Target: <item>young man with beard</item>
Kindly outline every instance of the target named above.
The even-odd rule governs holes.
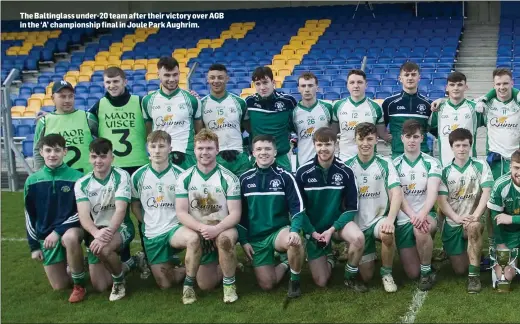
[[[216,159],[219,149],[219,140],[216,134],[207,129],[203,129],[196,135],[194,139],[197,164],[182,173],[176,183],[176,212],[180,223],[188,229],[200,235],[204,249],[196,275],[196,280],[199,287],[204,290],[214,289],[222,279],[224,294],[224,303],[233,303],[238,299],[235,283],[235,274],[237,262],[235,247],[238,236],[235,226],[240,221],[241,205],[239,180],[234,174],[217,163]],[[195,277],[188,273],[185,278],[183,292],[183,304],[190,304],[196,301],[196,295],[194,289]]]
[[[357,292],[364,292],[368,291],[363,282],[357,279],[359,262],[362,256],[365,242],[363,234],[354,221],[358,208],[358,189],[353,171],[341,161],[334,156],[337,138],[336,134],[330,127],[322,127],[315,132],[313,138],[316,154],[313,160],[307,162],[297,170],[296,179],[305,204],[305,213],[311,222],[304,221],[304,232],[307,238],[306,250],[310,269],[315,283],[319,286],[324,287],[331,276],[335,261],[330,257],[332,253],[332,240],[349,242],[348,261],[345,266],[345,285]]]
[[[146,96],[143,101],[143,112],[146,120],[147,128],[153,130],[164,130],[172,137],[171,152],[172,163],[185,170],[193,166],[197,163],[194,151],[194,135],[200,131],[203,126],[201,118],[201,105],[200,100],[184,89],[179,88],[179,81],[180,75],[179,64],[173,57],[161,57],[157,64],[159,79],[161,84],[161,88]]]
[[[93,167],[93,171],[83,177],[76,182],[74,189],[78,208],[79,219],[87,235],[86,242],[91,281],[94,288],[99,291],[105,291],[112,283],[112,291],[109,298],[110,302],[124,298],[126,292],[123,267],[119,254],[130,244],[134,237],[134,227],[129,214],[129,206],[131,195],[130,175],[123,169],[111,166],[114,160],[112,144],[107,138],[96,138],[90,145],[90,161]]]
[[[244,100],[238,96],[227,91],[226,86],[229,79],[226,67],[221,64],[213,64],[209,69],[207,76],[207,81],[211,88],[210,94],[202,99],[201,113],[203,122],[205,127],[216,133],[219,138],[220,147],[217,157],[217,162],[225,168],[231,171],[238,177],[252,167],[248,155],[243,149],[243,140],[242,136],[243,124],[246,111],[246,104]]]

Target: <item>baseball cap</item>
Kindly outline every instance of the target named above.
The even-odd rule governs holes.
[[[62,81],[55,82],[53,85],[52,90],[52,94],[53,94],[60,91],[65,88],[68,88],[74,91],[74,88],[71,83],[68,82],[64,80],[60,80]]]

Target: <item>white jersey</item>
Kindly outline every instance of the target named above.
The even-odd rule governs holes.
[[[480,120],[481,116],[475,111],[475,102],[465,99],[457,105],[453,105],[450,100],[448,100],[439,106],[439,110],[431,115],[429,122],[430,126],[438,129],[438,138],[440,159],[443,167],[448,165],[452,162],[454,155],[449,142],[449,134],[454,130],[458,128],[464,128],[469,130],[473,135],[473,141],[472,156],[477,157],[476,148],[476,141],[477,129],[480,125]]]
[[[90,213],[94,223],[97,227],[106,226],[110,226],[112,217],[116,211],[115,204],[116,200],[122,200],[130,203],[131,195],[130,175],[123,169],[116,167],[112,167],[110,174],[103,180],[97,179],[94,175],[93,171],[84,176],[77,181],[75,185],[75,194],[77,202],[85,201],[89,201],[91,210]],[[129,217],[128,208],[126,217]]]
[[[188,198],[189,202],[189,214],[200,222],[210,225],[218,224],[222,220],[229,214],[227,204],[227,200],[240,200],[240,186],[238,178],[231,172],[218,164],[209,174],[204,174],[198,169],[196,165],[188,169],[181,174],[177,182],[175,190],[177,198]]]
[[[450,206],[459,216],[463,216],[471,214],[478,205],[483,188],[491,188],[493,184],[493,176],[487,162],[478,160],[474,158],[470,158],[466,164],[461,168],[453,163],[450,164],[442,170],[441,182],[439,190],[439,195],[447,195]],[[460,226],[447,217],[446,218],[447,223],[451,226]]]
[[[153,130],[165,130],[171,137],[171,151],[176,151],[184,153],[194,154],[194,137],[195,135],[194,122],[202,117],[200,109],[201,105],[200,100],[195,97],[185,90],[179,88],[170,95],[167,95],[160,89],[146,96],[143,100],[143,115],[147,121],[153,122]]]
[[[159,173],[152,168],[151,164],[147,164],[136,171],[131,177],[132,189],[132,201],[140,201],[143,213],[144,235],[150,239],[158,236],[167,232],[179,223],[175,211],[175,185],[179,177],[183,170],[175,165],[171,164],[163,171]]]
[[[345,164],[351,168],[355,175],[358,186],[359,194],[359,208],[354,220],[363,232],[385,216],[387,215],[390,205],[388,190],[401,185],[395,167],[390,159],[376,154],[371,161],[364,163],[360,161],[357,155],[347,160]]]
[[[321,100],[317,100],[315,104],[312,107],[308,108],[302,105],[301,100],[293,111],[292,119],[295,131],[298,137],[298,161],[299,165],[302,165],[314,157],[316,153],[314,148],[313,137],[315,131],[322,127],[327,127],[330,125],[332,112],[332,105]]]
[[[358,123],[367,122],[375,124],[384,124],[384,120],[382,108],[374,101],[366,97],[362,100],[358,102],[354,102],[351,97],[345,99],[337,101],[333,106],[332,121],[338,123],[339,123],[340,133],[339,147],[340,153],[340,159],[345,161],[350,158],[356,155],[358,150],[355,139],[355,129]]]
[[[426,200],[428,179],[431,177],[436,177],[441,178],[441,170],[440,161],[425,153],[421,152],[418,158],[412,162],[403,154],[399,156],[393,161],[399,176],[402,189],[403,189],[404,197],[410,206],[415,212],[419,212],[424,206]],[[410,220],[409,216],[401,210],[400,210],[397,216],[397,225],[403,225],[411,221]]]
[[[225,96],[219,99],[209,95],[202,99],[201,114],[205,127],[216,133],[219,139],[219,151],[232,150],[243,152],[243,141],[242,137],[241,124],[245,115],[246,109],[246,104],[243,99],[233,94],[226,92]]]
[[[513,98],[506,102],[502,102],[495,98],[490,100],[485,108],[484,119],[487,129],[487,147],[488,151],[497,153],[509,160],[516,149],[520,148],[520,108],[519,97]]]

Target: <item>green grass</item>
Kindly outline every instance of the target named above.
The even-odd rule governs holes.
[[[109,292],[95,293],[90,290],[87,299],[82,303],[71,305],[67,301],[70,291],[53,292],[48,283],[42,266],[31,260],[26,242],[3,240],[1,262],[2,322],[77,322],[100,323],[129,322],[253,322],[257,323],[292,322],[398,322],[407,311],[416,289],[414,283],[406,279],[397,261],[393,272],[400,289],[393,295],[384,293],[378,273],[371,283],[369,292],[361,295],[345,290],[342,283],[343,265],[336,266],[329,288],[322,289],[316,288],[306,267],[302,273],[302,297],[289,303],[287,310],[282,307],[286,292],[287,279],[273,292],[262,292],[256,283],[252,269],[246,267],[245,273],[237,273],[237,285],[240,298],[235,304],[223,305],[221,289],[206,293],[198,292],[198,302],[189,306],[181,305],[181,286],[164,291],[158,290],[152,278],[143,281],[136,272],[127,277],[127,298],[117,302],[108,302]],[[514,282],[514,291],[506,295],[498,294],[490,289],[490,272],[482,274],[484,289],[480,295],[469,295],[465,292],[466,277],[455,277],[448,263],[442,263],[438,283],[428,295],[416,318],[416,322],[520,322],[520,313],[517,309],[516,302],[520,296],[520,283]],[[1,200],[2,216],[2,238],[25,238],[25,226],[21,193],[2,192]],[[140,248],[138,244],[132,244],[133,252]]]

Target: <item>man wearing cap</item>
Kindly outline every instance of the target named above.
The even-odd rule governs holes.
[[[35,131],[33,151],[35,169],[39,169],[44,165],[44,161],[39,151],[39,145],[40,139],[49,134],[60,134],[65,138],[68,152],[63,161],[70,167],[84,173],[91,171],[91,167],[89,161],[89,145],[94,136],[98,136],[98,123],[95,117],[91,113],[74,109],[74,89],[71,83],[63,80],[54,83],[52,89],[52,98],[56,108],[55,112],[46,114],[38,119]]]

